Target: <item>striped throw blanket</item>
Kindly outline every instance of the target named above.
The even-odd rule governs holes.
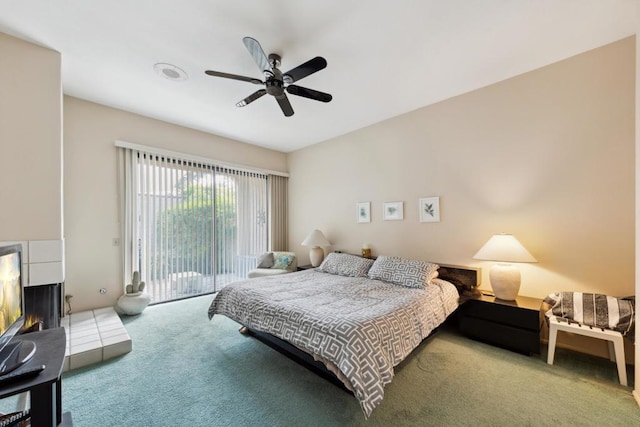
[[[584,325],[617,331],[634,341],[635,297],[620,298],[599,294],[572,292],[556,292],[548,295],[543,301],[552,307],[545,316],[555,316],[559,319]]]

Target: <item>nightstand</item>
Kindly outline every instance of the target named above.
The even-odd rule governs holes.
[[[515,301],[504,301],[489,295],[480,295],[467,301],[460,307],[459,320],[459,326],[462,333],[470,338],[525,354],[540,353],[540,332],[543,319],[540,313],[541,300],[536,298],[518,296]]]
[[[312,264],[308,264],[306,265],[298,266],[297,269],[297,271],[301,271],[316,268],[311,265]]]

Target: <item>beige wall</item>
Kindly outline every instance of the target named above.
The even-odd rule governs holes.
[[[636,130],[635,135],[635,146],[636,150],[635,155],[635,185],[636,183],[635,192],[636,199],[635,206],[635,224],[636,230],[640,230],[640,133]],[[640,43],[636,43],[636,70],[635,79],[636,83],[635,102],[636,107],[635,114],[635,125],[636,129],[640,129],[640,108],[637,107],[640,105]],[[636,250],[635,259],[635,295],[640,295],[640,233],[636,233],[635,240],[635,246]],[[640,369],[634,369],[634,386],[633,395],[640,406]],[[640,34],[640,0],[636,0],[636,23],[637,29],[636,34]],[[637,348],[640,342],[640,328],[636,327],[635,345]],[[640,351],[635,351],[635,366],[640,366]],[[636,311],[636,326],[640,321],[640,312]]]
[[[521,265],[522,281],[521,294],[540,298],[555,290],[593,291],[615,295],[634,294],[634,117],[635,44],[632,37],[509,80],[441,102],[290,154],[290,248],[300,255],[300,264],[308,263],[308,249],[299,244],[312,229],[320,228],[334,245],[329,249],[358,253],[363,242],[371,245],[374,255],[395,255],[444,263],[483,267],[483,288],[489,288],[488,272],[491,263],[477,261],[471,258],[493,233],[512,232],[540,262]],[[440,195],[441,223],[418,223],[418,198]],[[404,221],[382,221],[382,202],[404,201]],[[356,224],[355,203],[372,201],[372,223]]]
[[[1,194],[2,206],[0,210],[0,241],[21,240],[62,239],[62,93],[60,75],[61,57],[59,53],[0,33],[0,124],[0,166],[3,178]]]
[[[113,246],[112,239],[120,236],[117,170],[117,152],[114,143],[116,139],[224,161],[278,171],[286,171],[286,154],[234,141],[74,98],[64,96],[65,163],[65,175],[64,192],[66,247],[66,293],[73,295],[72,303],[74,311],[113,305],[122,292],[121,246]],[[107,294],[99,294],[100,288],[107,288]]]

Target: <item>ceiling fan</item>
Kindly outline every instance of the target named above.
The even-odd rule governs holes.
[[[272,53],[267,56],[264,52],[258,41],[250,37],[244,37],[242,41],[255,62],[264,75],[264,82],[259,79],[232,74],[209,70],[204,71],[207,75],[243,81],[265,86],[237,103],[236,106],[243,107],[251,103],[266,94],[274,96],[285,116],[292,116],[294,112],[285,91],[290,94],[324,102],[330,102],[333,97],[329,94],[292,84],[326,67],[327,63],[325,59],[318,56],[284,73],[279,70],[281,56]]]

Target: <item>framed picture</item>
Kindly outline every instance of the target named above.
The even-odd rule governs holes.
[[[440,222],[439,203],[439,197],[430,197],[428,198],[423,198],[419,199],[419,218],[420,222]]]
[[[384,220],[403,220],[403,202],[385,202],[383,205],[383,216]]]
[[[356,204],[357,216],[357,223],[370,223],[371,221],[370,208],[370,202],[360,202]]]

